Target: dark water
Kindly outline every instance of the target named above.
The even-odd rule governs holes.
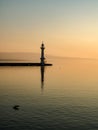
[[[39,68],[41,67],[0,67],[0,130],[56,130],[98,130],[98,60],[68,59],[60,59],[58,60],[56,59],[52,61],[54,65],[51,67]],[[19,109],[13,109],[14,105],[19,105]]]

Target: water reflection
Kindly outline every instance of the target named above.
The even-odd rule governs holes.
[[[44,78],[45,66],[41,66],[40,68],[41,74],[41,89],[43,92],[44,88]]]

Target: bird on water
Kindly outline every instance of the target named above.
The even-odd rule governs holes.
[[[14,110],[19,110],[20,105],[19,107],[19,105],[16,105],[14,106],[13,107]]]

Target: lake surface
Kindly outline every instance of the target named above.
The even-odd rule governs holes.
[[[0,130],[98,130],[98,60],[84,59],[66,58],[58,59],[52,59],[51,62],[53,66],[41,68],[42,67],[34,67],[30,66],[24,67],[0,67]],[[19,109],[13,109],[14,105],[19,105]]]

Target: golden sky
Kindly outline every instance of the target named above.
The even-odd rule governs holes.
[[[46,53],[52,55],[61,56],[82,57],[94,58],[98,58],[98,4],[98,0],[0,0],[0,52],[35,52],[39,53],[40,52],[40,48],[39,48],[42,41],[44,41],[46,48]]]

